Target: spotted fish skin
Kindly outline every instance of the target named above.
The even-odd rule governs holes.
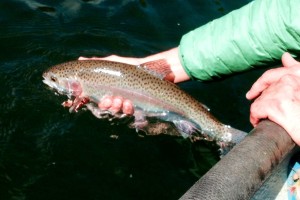
[[[235,144],[241,141],[247,134],[231,127],[220,122],[208,111],[206,107],[182,90],[176,85],[168,81],[163,80],[141,67],[127,64],[109,61],[89,60],[82,61],[72,61],[56,65],[50,68],[43,73],[44,83],[55,89],[60,93],[72,96],[89,97],[93,102],[98,103],[105,95],[117,96],[121,96],[132,101],[135,107],[141,110],[145,116],[150,115],[155,115],[164,120],[173,122],[180,131],[183,136],[188,136],[195,132],[199,132],[204,135],[207,139],[219,142],[223,145],[228,143]]]

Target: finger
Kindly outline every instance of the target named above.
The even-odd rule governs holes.
[[[105,60],[103,58],[95,57],[89,57],[91,58],[85,57],[79,57],[78,60]]]
[[[124,99],[122,111],[124,114],[130,115],[133,115],[134,111],[133,105],[131,101],[126,99],[125,101]]]
[[[116,113],[120,112],[122,110],[123,104],[123,98],[118,96],[116,97],[114,97],[112,103],[111,107],[109,109],[113,114]]]
[[[115,55],[109,55],[111,56],[103,57],[89,57],[91,58],[86,57],[82,57],[82,56],[77,59],[80,60],[105,60],[109,61],[125,63],[133,65],[138,65],[142,63],[143,61],[143,59],[141,58],[127,57],[123,57]]]
[[[104,57],[103,60],[106,60],[111,61],[124,63],[133,65],[137,65],[141,64],[141,63],[143,59],[139,58],[129,57],[123,57],[115,55],[109,55],[111,56]]]
[[[251,105],[250,110],[250,122],[254,127],[263,119],[269,118],[268,117],[268,110],[266,110],[270,107],[266,106],[267,105],[269,104],[269,100],[266,100],[260,97],[261,98],[256,99]]]
[[[289,67],[299,64],[299,62],[294,59],[288,52],[285,52],[282,56],[281,61],[282,59],[282,63],[284,67]]]
[[[252,100],[259,96],[261,92],[265,90],[271,84],[278,81],[282,76],[288,73],[287,69],[282,67],[279,68],[267,70],[252,86],[250,90],[246,93],[246,97],[248,100]]]
[[[285,52],[282,56],[282,61],[283,67],[278,68],[269,70],[264,73],[253,85],[249,91],[247,92],[246,97],[247,99],[251,100],[255,98],[264,90],[271,84],[278,81],[281,77],[291,72],[286,68],[288,68],[294,66],[297,64],[299,65],[299,62],[294,59],[288,52]]]
[[[88,60],[90,58],[80,56],[78,59],[79,60]]]
[[[251,114],[250,116],[250,122],[254,128],[255,127],[256,127],[260,121],[260,119],[256,118],[254,118]]]
[[[285,112],[286,108],[286,105],[291,106],[286,103],[288,101],[284,101],[278,100],[272,98],[270,99],[265,99],[264,97],[256,100],[252,104],[250,110],[250,121],[253,126],[255,126],[263,119],[268,119],[280,125],[284,125],[286,121],[286,116]]]
[[[258,112],[258,111],[252,108],[253,104],[251,107],[252,112],[251,110],[250,115],[250,123],[255,127],[257,126],[259,122],[263,119],[266,119],[267,117],[267,115],[262,112]]]
[[[105,97],[102,99],[98,105],[98,107],[102,110],[107,110],[112,106],[113,102],[113,98],[111,97],[107,97],[109,96]]]

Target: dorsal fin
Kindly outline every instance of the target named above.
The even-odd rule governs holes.
[[[160,60],[149,61],[138,66],[141,67],[151,74],[163,80],[168,80],[166,81],[174,82],[174,78],[175,78],[170,66],[165,59],[158,59]]]

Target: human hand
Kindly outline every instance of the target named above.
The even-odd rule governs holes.
[[[300,145],[300,128],[299,124],[300,116],[300,81],[298,76],[292,75],[284,75],[276,82],[271,84],[268,88],[263,91],[260,95],[252,104],[250,110],[250,121],[254,127],[257,125],[261,119],[267,118],[273,121],[283,127],[297,144]]]
[[[281,78],[286,75],[295,75],[300,77],[300,62],[297,61],[287,52],[282,55],[282,61],[283,67],[268,70],[252,85],[251,89],[247,92],[246,97],[248,100],[252,100],[259,96],[261,92],[268,88],[270,85],[276,82]]]
[[[117,113],[122,113],[128,115],[133,115],[134,111],[134,108],[132,102],[129,100],[119,96],[106,96],[99,102],[98,107],[102,110],[107,110],[111,112],[112,114]]]

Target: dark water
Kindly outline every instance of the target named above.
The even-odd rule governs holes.
[[[43,85],[41,75],[43,71],[51,65],[84,56],[105,56],[111,54],[117,54],[125,56],[146,56],[178,45],[182,34],[247,3],[250,1],[218,0],[163,1],[135,0],[112,1],[108,0],[66,0],[62,1],[42,0],[0,0],[0,43],[1,47],[0,62],[0,102],[0,199],[177,199],[202,175],[218,161],[216,148],[202,142],[194,143],[178,138],[165,136],[141,137],[134,131],[122,126],[111,126],[94,118],[90,113],[71,114],[59,104],[66,98],[56,96]],[[252,130],[248,121],[249,105],[243,95],[262,71],[255,71],[212,83],[191,82],[180,84],[182,88],[212,109],[213,114],[226,123],[246,131]],[[112,139],[110,135],[117,135],[119,139]]]

